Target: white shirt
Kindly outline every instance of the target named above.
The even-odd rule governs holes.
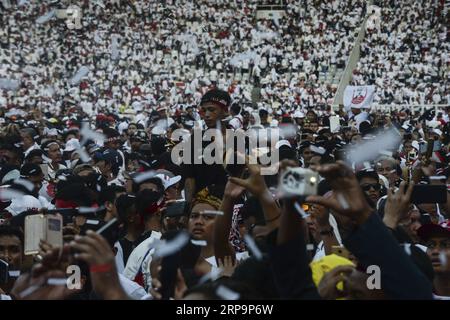
[[[137,284],[136,282],[132,281],[121,274],[119,272],[119,280],[122,287],[129,297],[130,297],[136,300],[141,300],[145,295],[146,297],[147,293],[144,289],[144,288]]]
[[[154,252],[154,249],[149,249],[150,245],[156,240],[160,239],[162,235],[160,232],[152,231],[151,235],[145,240],[138,245],[132,252],[129,257],[126,265],[124,270],[122,274],[127,278],[131,280],[134,280],[137,274],[141,271],[143,275],[144,281],[144,285],[149,288],[151,288],[150,264],[152,260],[152,256]]]

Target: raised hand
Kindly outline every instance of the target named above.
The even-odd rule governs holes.
[[[366,200],[357,180],[352,170],[346,166],[343,162],[339,161],[336,163],[319,166],[318,171],[329,183],[333,190],[333,192],[331,196],[327,198],[320,196],[310,196],[305,200],[307,202],[319,204],[329,208],[335,213],[348,217],[357,224],[362,224],[368,218],[372,211]]]
[[[117,269],[115,263],[115,257],[111,248],[105,238],[91,230],[87,230],[86,236],[76,236],[74,241],[69,244],[74,249],[80,251],[73,256],[77,259],[84,261],[90,265],[90,271],[92,284],[95,291],[97,293],[105,299],[109,300],[122,299],[129,299],[120,284]]]

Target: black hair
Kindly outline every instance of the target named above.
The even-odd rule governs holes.
[[[234,104],[230,107],[230,111],[231,111],[235,114],[237,115],[238,114],[241,112],[241,108],[238,104]]]
[[[125,228],[127,225],[127,219],[129,214],[132,209],[136,210],[136,198],[134,195],[126,194],[122,194],[117,198],[115,203],[117,210],[118,217],[120,222],[125,224]]]
[[[103,205],[105,202],[110,202],[115,203],[117,193],[124,192],[126,192],[126,188],[122,186],[113,185],[109,186],[104,187],[102,190],[99,200]]]
[[[4,225],[0,225],[0,237],[10,236],[15,237],[17,237],[21,242],[23,248],[24,242],[24,235],[23,233],[18,226]]]
[[[147,189],[145,189],[141,191],[136,195],[136,207],[138,214],[139,214],[144,218],[144,222],[150,219],[151,215],[146,213],[147,208],[152,205],[158,202],[161,198],[161,194],[157,192]]]

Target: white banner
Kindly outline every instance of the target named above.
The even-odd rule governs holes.
[[[346,110],[350,110],[350,108],[370,108],[371,104],[373,100],[375,90],[375,86],[348,86],[345,88],[343,102]]]

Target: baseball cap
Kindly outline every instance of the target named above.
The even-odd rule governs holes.
[[[181,176],[179,175],[170,177],[169,175],[165,174],[158,174],[154,176],[157,177],[162,181],[165,190],[172,186],[181,180]]]
[[[73,139],[69,139],[66,143],[65,149],[62,151],[66,152],[70,152],[79,149],[81,147],[80,144],[79,140],[75,138],[71,138]]]
[[[356,176],[359,182],[362,178],[367,177],[372,178],[378,181],[379,181],[379,177],[377,172],[374,169],[370,168],[368,169],[363,169],[357,172],[356,175]]]
[[[36,164],[31,163],[27,163],[22,166],[20,170],[20,175],[25,178],[28,177],[38,176],[38,175],[42,174],[42,170],[40,166]]]
[[[430,223],[422,225],[417,231],[418,236],[423,240],[426,241],[430,239],[431,237],[436,236],[440,236],[450,238],[450,220],[446,220],[439,224],[436,224]]]

